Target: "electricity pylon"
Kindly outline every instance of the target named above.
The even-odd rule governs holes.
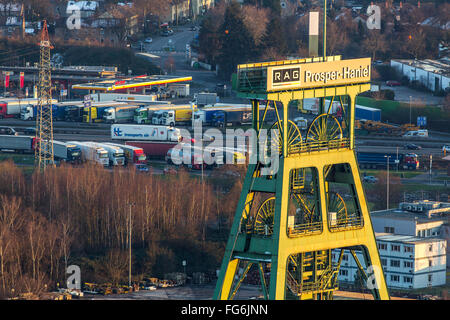
[[[52,102],[51,79],[50,50],[53,48],[50,42],[47,27],[47,23],[44,19],[40,45],[40,54],[39,75],[38,92],[39,104],[36,119],[36,141],[37,146],[35,150],[35,161],[39,168],[43,170],[49,165],[54,165],[53,136]]]

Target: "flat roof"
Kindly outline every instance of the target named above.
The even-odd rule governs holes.
[[[399,242],[406,243],[423,243],[440,241],[444,241],[446,240],[441,238],[435,237],[427,237],[427,238],[408,235],[404,235],[387,233],[375,233],[376,240],[379,241]]]
[[[131,88],[135,88],[145,86],[149,86],[166,84],[178,82],[193,81],[191,76],[186,77],[182,77],[162,75],[153,75],[151,76],[140,76],[128,78],[121,78],[111,79],[95,82],[80,84],[72,85],[72,89],[96,90],[105,92]]]
[[[438,60],[426,59],[422,60],[406,59],[392,59],[392,61],[400,62],[400,63],[409,65],[410,66],[421,69],[425,71],[438,74],[442,74],[443,76],[450,77],[450,60],[447,58],[443,58]]]
[[[371,212],[370,214],[372,218],[390,218],[400,220],[416,221],[419,224],[423,224],[433,222],[442,221],[447,222],[447,217],[433,215],[429,218],[425,213],[416,213],[407,211],[403,211],[397,208],[395,209],[376,211]]]

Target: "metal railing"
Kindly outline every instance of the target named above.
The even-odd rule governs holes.
[[[336,290],[337,286],[335,282],[331,283],[329,282],[337,272],[337,269],[330,267],[323,272],[317,281],[313,282],[305,282],[300,285],[290,272],[287,272],[286,282],[287,286],[293,293],[297,295],[301,295],[302,293],[323,291],[328,290]]]
[[[317,222],[315,222],[303,224],[298,224],[291,226],[288,227],[288,237],[295,237],[313,234],[320,233],[321,233],[323,229],[323,225],[321,221]]]
[[[334,150],[345,149],[350,149],[350,140],[347,138],[341,138],[343,139],[335,140],[324,141],[314,142],[308,142],[300,144],[296,144],[288,147],[288,154],[289,156],[298,154],[315,152],[320,151]]]
[[[329,220],[329,227],[330,231],[339,231],[353,229],[357,229],[363,227],[363,218],[361,214],[360,216],[356,216],[343,219],[336,219],[334,224],[332,220]]]

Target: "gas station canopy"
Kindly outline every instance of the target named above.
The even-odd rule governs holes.
[[[140,76],[128,78],[110,79],[102,81],[80,84],[73,85],[71,89],[87,90],[109,92],[114,92],[118,91],[141,88],[180,82],[193,81],[191,76],[186,77],[182,77],[162,75],[153,75],[151,76]]]

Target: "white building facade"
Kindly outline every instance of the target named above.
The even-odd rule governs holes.
[[[380,258],[388,288],[407,289],[416,289],[428,287],[445,285],[446,281],[446,249],[447,245],[446,240],[438,238],[421,238],[412,236],[377,233],[376,237]],[[354,283],[357,278],[358,270],[357,265],[349,251],[347,249],[344,253],[340,268],[338,279],[343,282]],[[357,256],[359,261],[367,272],[367,269],[361,252],[357,252]],[[335,263],[339,260],[340,250],[333,250],[332,256]]]

